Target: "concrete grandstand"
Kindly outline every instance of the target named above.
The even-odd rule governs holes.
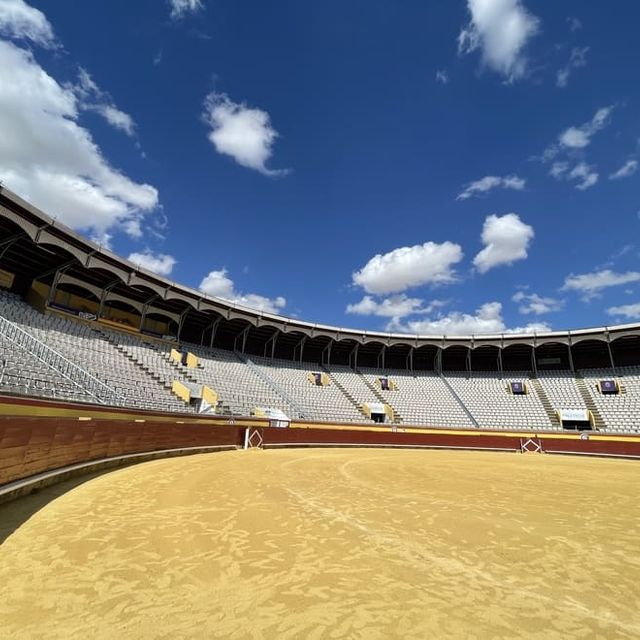
[[[2,391],[15,394],[173,412],[197,412],[202,405],[191,400],[202,386],[214,391],[209,413],[230,416],[260,415],[260,409],[281,411],[287,418],[344,423],[383,421],[393,425],[462,428],[555,430],[564,427],[594,428],[605,432],[632,433],[640,431],[640,325],[628,325],[524,335],[424,336],[363,331],[315,324],[246,309],[161,278],[85,239],[3,188],[0,194],[0,264],[4,286],[0,291]],[[196,364],[190,367],[181,354],[190,354]],[[601,383],[612,385],[611,394],[601,388]],[[512,392],[511,382],[523,393]]]

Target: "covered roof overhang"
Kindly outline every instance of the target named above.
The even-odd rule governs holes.
[[[571,346],[586,340],[609,342],[621,337],[640,335],[640,324],[634,324],[529,334],[503,334],[452,336],[413,335],[360,330],[313,323],[254,310],[232,302],[210,296],[200,291],[159,276],[117,255],[108,249],[89,240],[33,206],[6,188],[0,186],[0,255],[3,265],[17,273],[36,279],[50,279],[61,267],[72,278],[85,281],[94,288],[109,288],[115,295],[127,297],[141,304],[154,295],[153,307],[174,314],[181,314],[188,310],[200,316],[197,321],[205,329],[213,316],[250,325],[255,328],[270,328],[283,334],[300,334],[311,339],[322,338],[337,342],[348,340],[364,345],[380,344],[388,347],[403,346],[417,348],[429,345],[445,349],[457,345],[475,349],[485,346],[506,347],[519,344],[534,347],[555,343]]]

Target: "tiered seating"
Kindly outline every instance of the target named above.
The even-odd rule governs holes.
[[[256,357],[252,356],[252,360],[261,371],[275,381],[302,410],[306,418],[324,421],[345,422],[361,421],[365,419],[361,412],[355,407],[335,385],[321,386],[312,385],[308,380],[309,373],[322,371],[318,366],[308,363]]]
[[[122,404],[128,406],[166,411],[186,411],[189,407],[132,362],[126,358],[112,345],[88,325],[55,315],[43,315],[14,296],[7,295],[4,291],[0,296],[0,314],[43,342],[47,345],[103,382],[123,398]],[[41,371],[47,366],[42,364]]]
[[[574,374],[570,371],[566,370],[559,370],[555,371],[542,371],[538,372],[538,378],[542,386],[554,409],[587,409],[584,401],[576,385]]]
[[[170,390],[173,380],[184,381],[184,376],[180,369],[171,364],[167,353],[153,343],[141,336],[101,328],[100,332],[108,337],[110,342],[118,346],[122,353],[126,354],[143,368],[148,370],[151,374],[163,382],[166,388]]]
[[[396,383],[397,389],[393,391],[380,391],[383,397],[387,398],[388,403],[402,415],[403,424],[448,427],[474,427],[472,422],[453,396],[441,378],[435,373],[420,372],[415,374],[405,370],[388,370],[384,374]],[[382,373],[376,369],[361,368],[362,372],[372,384],[376,380]]]
[[[519,380],[526,380],[528,374],[524,372],[512,372],[501,378],[498,372],[474,372],[472,378],[462,373],[457,374],[451,373],[446,374],[447,379],[481,427],[490,428],[532,428],[551,429],[552,425],[532,385],[527,386],[528,394],[514,395],[507,391],[508,379]]]
[[[640,367],[620,367],[616,369],[617,375],[615,377],[624,392],[618,395],[602,395],[596,387],[597,381],[614,378],[611,369],[590,369],[581,371],[590,394],[597,408],[605,421],[608,430],[623,432],[640,432]]]
[[[329,368],[331,376],[336,380],[355,402],[360,406],[366,403],[377,403],[379,400],[369,387],[364,382],[362,376],[349,367],[337,365],[331,365]]]
[[[526,379],[526,372],[507,373],[502,380],[496,372],[474,372],[470,378],[466,374],[446,373],[451,390],[439,375],[427,372],[413,373],[403,370],[361,369],[359,373],[346,366],[330,366],[330,374],[335,383],[325,387],[309,384],[308,373],[318,371],[318,365],[250,356],[252,365],[233,352],[187,344],[181,346],[199,356],[199,367],[188,369],[169,361],[170,345],[145,339],[141,336],[75,320],[55,314],[41,314],[13,294],[0,290],[0,314],[102,382],[119,396],[111,401],[127,406],[177,412],[193,410],[170,392],[172,380],[195,380],[216,390],[223,408],[236,415],[248,415],[257,407],[280,409],[292,418],[303,416],[310,420],[344,422],[369,422],[358,408],[364,403],[379,402],[381,398],[391,406],[405,425],[469,428],[474,424],[454,395],[459,398],[482,428],[553,428],[533,384],[528,384],[528,395],[514,396],[506,391],[508,379]],[[66,400],[95,402],[95,398],[56,369],[6,338],[0,337],[0,391]],[[603,397],[596,389],[597,380],[613,378],[611,369],[591,369],[582,372],[588,392],[609,430],[619,432],[640,432],[640,366],[617,369],[617,378],[625,393]],[[539,382],[554,409],[587,409],[574,375],[569,370],[539,372]],[[395,391],[382,391],[375,382],[382,375],[389,377],[398,386]]]
[[[74,401],[92,401],[96,400],[79,387],[59,373],[43,364],[40,360],[28,352],[18,348],[12,343],[0,336],[0,390],[13,394]]]
[[[238,415],[250,415],[253,409],[257,407],[276,408],[285,412],[289,417],[297,418],[297,412],[277,393],[262,379],[255,374],[249,367],[232,352],[213,348],[205,348],[194,344],[184,343],[183,347],[197,356],[199,360],[199,367],[189,370],[200,383],[205,384],[217,392],[221,400],[230,408],[232,413]]]

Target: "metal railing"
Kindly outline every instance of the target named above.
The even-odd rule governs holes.
[[[71,382],[89,396],[97,400],[100,404],[117,405],[126,405],[125,398],[113,389],[84,369],[71,361],[61,354],[16,324],[0,315],[0,334],[11,343],[35,357],[48,367]]]
[[[255,375],[261,379],[297,413],[297,417],[304,419],[307,417],[301,408],[278,383],[269,376],[253,363],[249,358],[238,352],[236,354],[248,367]]]
[[[453,388],[449,382],[440,371],[438,374],[450,393],[476,428],[481,427],[477,421],[456,391]]]

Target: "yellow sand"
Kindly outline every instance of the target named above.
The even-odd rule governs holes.
[[[639,638],[640,630],[640,463],[631,461],[474,452],[359,449],[230,452],[156,461],[104,474],[68,491],[34,514],[0,545],[0,637],[5,638],[238,638],[308,639],[469,638]],[[17,504],[0,507],[0,521],[11,518]]]

